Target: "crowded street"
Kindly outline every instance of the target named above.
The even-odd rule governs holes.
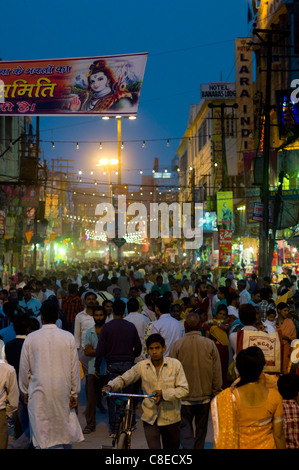
[[[199,465],[204,454],[211,460],[220,455],[214,450],[229,450],[229,458],[237,457],[236,450],[271,450],[275,460],[291,449],[299,449],[299,5],[299,0],[168,1],[103,3],[86,7],[77,0],[51,0],[46,11],[38,0],[18,0],[2,5],[0,77],[0,450],[8,457],[19,450],[71,450],[75,465],[78,451],[95,451],[98,463],[142,468],[146,465]],[[45,454],[33,452],[42,462]]]

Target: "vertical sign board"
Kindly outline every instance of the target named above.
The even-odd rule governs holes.
[[[230,266],[231,262],[232,248],[232,244],[233,230],[220,229],[219,232],[219,267],[221,267]]]
[[[235,41],[236,77],[236,103],[238,104],[237,113],[238,120],[237,121],[238,162],[238,169],[239,175],[243,170],[243,153],[253,151],[254,149],[254,123],[253,100],[252,62],[252,50],[247,45],[251,40],[251,38],[236,38]]]

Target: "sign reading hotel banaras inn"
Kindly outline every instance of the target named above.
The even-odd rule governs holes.
[[[137,114],[140,95],[147,57],[147,52],[137,54],[96,57],[23,61],[0,61],[0,115],[8,115],[12,116],[21,115],[78,115],[95,114],[111,116],[119,115],[128,116]]]

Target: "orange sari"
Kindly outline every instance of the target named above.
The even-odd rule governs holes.
[[[237,379],[232,386],[224,390],[213,399],[211,403],[211,409],[214,434],[214,449],[276,449],[276,446],[273,434],[273,420],[279,421],[283,419],[283,410],[282,399],[275,387],[269,388],[268,398],[266,402],[263,406],[252,407],[244,406],[239,397],[238,390],[235,386],[240,379]]]
[[[297,338],[296,328],[294,323],[290,318],[286,318],[283,322],[280,327],[277,327],[277,331],[281,331],[282,335],[290,337],[293,340]],[[288,373],[289,366],[290,360],[291,349],[290,344],[288,341],[283,339],[283,372],[284,374]]]

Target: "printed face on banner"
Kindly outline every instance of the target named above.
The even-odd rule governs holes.
[[[135,115],[137,112],[147,57],[147,53],[127,55],[81,58],[10,62],[0,62],[0,77],[3,83],[4,97],[0,102],[0,115],[44,115],[97,114],[111,116],[117,115],[126,116]]]
[[[218,192],[217,195],[217,214],[218,224],[232,223],[233,221],[233,192],[231,191],[226,191],[224,192]]]

